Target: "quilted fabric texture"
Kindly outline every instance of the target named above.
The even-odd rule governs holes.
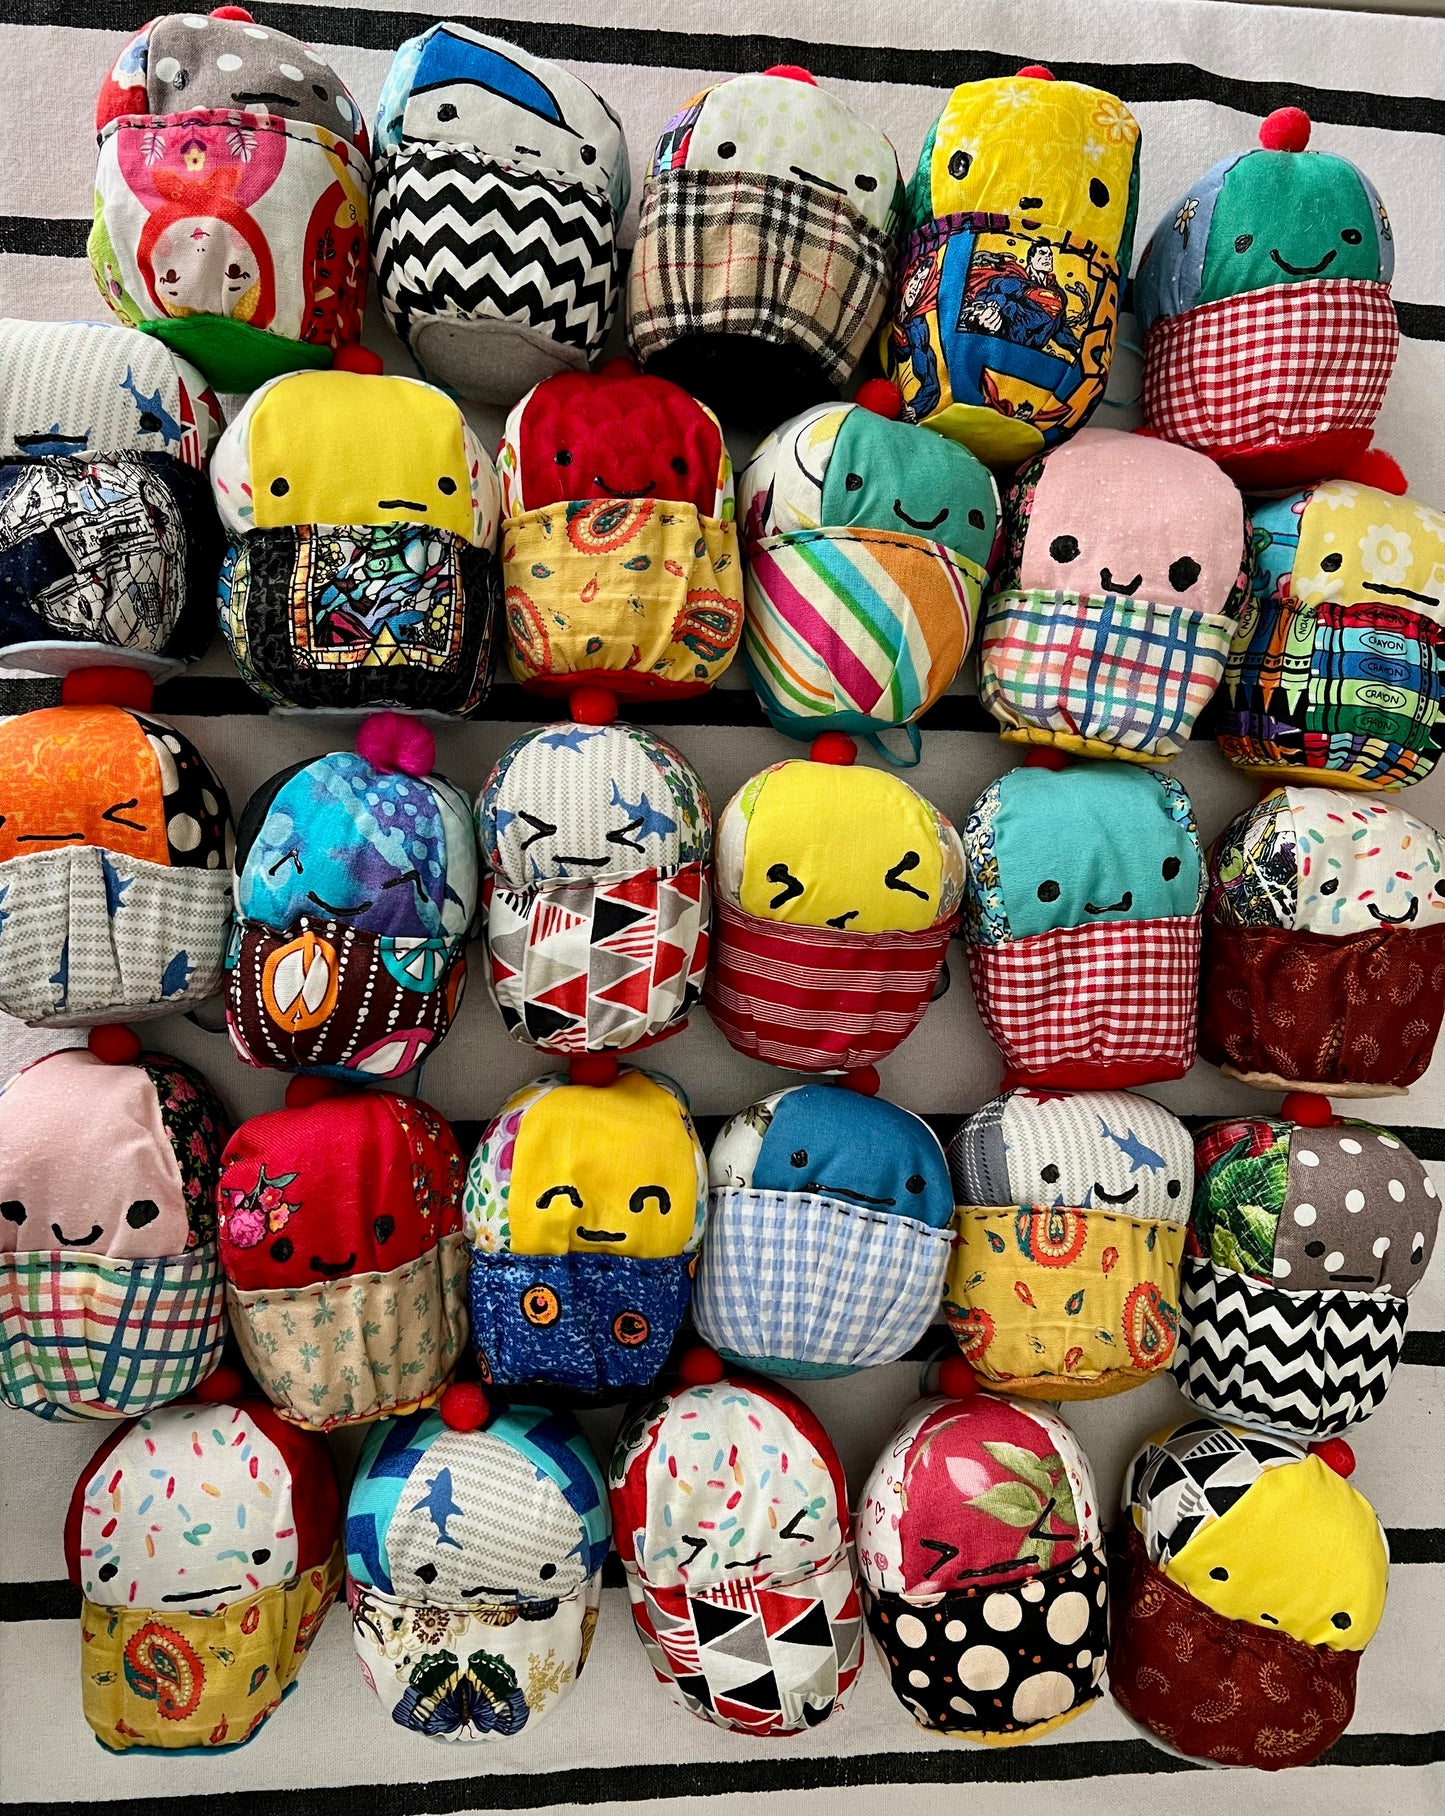
[[[619,120],[603,98],[569,70],[459,23],[447,22],[403,43],[383,83],[375,132],[373,238],[379,297],[392,327],[435,379],[466,396],[508,405],[556,369],[583,368],[599,352],[611,324],[618,295],[616,230],[631,188],[627,148]]]
[[[862,1489],[857,1548],[867,1621],[897,1697],[922,1727],[998,1747],[1029,1741],[1070,1722],[1099,1698],[1107,1644],[1108,1593],[1098,1497],[1088,1459],[1064,1421],[1008,1400],[980,1394],[963,1400],[927,1399],[908,1409]]]

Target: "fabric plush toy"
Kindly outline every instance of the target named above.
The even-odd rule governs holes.
[[[1395,253],[1390,224],[1380,197],[1360,169],[1340,156],[1307,152],[1312,122],[1291,106],[1270,114],[1259,129],[1259,147],[1225,158],[1210,168],[1164,215],[1144,252],[1134,283],[1135,311],[1144,340],[1143,406],[1150,432],[1209,453],[1246,489],[1284,488],[1348,472],[1368,447],[1398,349],[1399,332],[1390,292]]]
[[[980,654],[980,698],[1012,742],[1058,746],[1075,754],[1150,763],[1173,760],[1222,679],[1236,621],[1250,591],[1250,525],[1235,485],[1206,457],[1172,444],[1111,430],[1091,428],[1027,466],[1005,493],[1006,556],[998,563],[984,618]]]
[[[347,1519],[347,1593],[361,1675],[402,1730],[438,1741],[508,1739],[553,1711],[583,1672],[597,1622],[611,1527],[606,1486],[582,1432],[569,1414],[516,1404],[495,1412],[475,1385],[452,1385],[437,1408],[381,1422],[368,1433],[351,1490]]]
[[[709,689],[731,662],[743,624],[743,584],[735,523],[731,463],[717,418],[673,383],[639,374],[620,359],[595,374],[561,374],[533,388],[508,416],[497,459],[503,502],[502,552],[509,659],[514,679],[535,692],[566,695],[580,682],[609,689],[621,700],[690,696]]]
[[[1445,514],[1405,496],[1402,475],[1387,489],[1338,480],[1255,507],[1256,567],[1253,596],[1240,617],[1227,665],[1218,746],[1227,759],[1254,777],[1365,790],[1397,788],[1422,780],[1434,770],[1445,734]]]
[[[711,810],[699,777],[676,749],[637,727],[573,722],[533,729],[501,755],[476,806],[479,847],[488,870],[483,890],[491,990],[512,1037],[552,1052],[614,1051],[648,1043],[683,1027],[702,990],[708,951]]]
[[[446,21],[403,43],[383,83],[376,121],[372,233],[379,298],[393,328],[437,381],[467,396],[510,406],[531,386],[560,368],[585,366],[605,341],[617,302],[617,226],[630,196],[630,170],[622,124],[603,98],[569,70],[459,23]]]
[[[1354,1466],[1347,1444],[1337,1441],[1313,1455],[1273,1437],[1199,1419],[1156,1434],[1138,1452],[1125,1476],[1122,1525],[1111,1537],[1112,1620],[1108,1671],[1111,1692],[1127,1714],[1177,1754],[1225,1765],[1273,1770],[1311,1763],[1334,1744],[1352,1720],[1359,1658],[1378,1627],[1385,1603],[1389,1561],[1386,1537],[1371,1506],[1344,1478]]]
[[[703,1236],[707,1196],[707,1166],[683,1093],[672,1081],[598,1055],[573,1060],[573,1074],[551,1073],[515,1091],[486,1128],[468,1169],[464,1202],[466,1230],[473,1249],[471,1284],[472,1335],[483,1378],[504,1385],[540,1383],[585,1393],[649,1385],[662,1368],[689,1302],[695,1254]]]
[[[226,392],[247,391],[283,371],[329,365],[337,347],[358,340],[366,292],[369,161],[367,131],[354,98],[318,52],[272,27],[258,26],[243,8],[225,5],[208,16],[184,12],[156,17],[127,43],[102,87],[96,109],[99,155],[88,257],[102,296],[122,322],[162,339]]]
[[[0,320],[0,663],[53,672],[102,661],[166,673],[203,652],[211,634],[220,545],[203,471],[222,422],[219,401],[196,369],[153,340],[126,334],[115,325]]]
[[[990,465],[1009,468],[1058,443],[1082,426],[1105,393],[1117,330],[1120,288],[1131,262],[1139,170],[1139,126],[1123,102],[1102,90],[1054,79],[1048,70],[1032,65],[1013,77],[978,80],[957,87],[925,139],[908,197],[905,236],[891,321],[879,341],[884,370],[902,388],[907,416],[962,442]]]
[[[1058,767],[1040,750],[987,787],[968,816],[964,837],[969,869],[963,919],[972,982],[980,1016],[1006,1062],[1005,1084],[1076,1088],[1118,1088],[1182,1077],[1194,1061],[1204,867],[1190,799],[1172,777],[1132,766],[1088,764]]]
[[[1038,1738],[1074,1719],[1099,1699],[1108,1635],[1107,1575],[1097,1493],[1088,1459],[1068,1425],[1048,1412],[985,1394],[924,1399],[906,1412],[865,1483],[859,1510],[858,1553],[866,1619],[896,1696],[921,1727],[981,1743],[1006,1747]]]
[[[244,1396],[239,1373],[222,1368],[193,1399],[161,1408],[120,1428],[95,1452],[75,1486],[65,1525],[65,1552],[71,1580],[81,1592],[81,1688],[85,1719],[107,1749],[214,1750],[242,1745],[254,1735],[290,1692],[342,1580],[341,1504],[334,1466],[324,1438],[286,1425],[266,1402]]]
[[[812,760],[787,760],[755,774],[729,802],[719,821],[715,862],[716,928],[704,1000],[713,1019],[732,1045],[747,1055],[802,1071],[849,1071],[870,1066],[893,1051],[920,1021],[938,982],[964,891],[964,851],[953,825],[900,778],[855,763],[852,742],[831,732],[816,741]]]
[[[785,1736],[810,1730],[842,1708],[862,1663],[862,1624],[844,1473],[832,1442],[810,1409],[781,1388],[746,1374],[725,1374],[717,1357],[704,1349],[683,1357],[684,1380],[637,1410],[619,1431],[609,1479],[617,1548],[625,1570],[635,1625],[655,1674],[678,1706],[719,1727],[758,1737]]]
[[[1193,1177],[1193,1145],[1184,1124],[1149,1098],[1123,1092],[1089,1091],[1066,1093],[1019,1088],[992,1100],[963,1122],[947,1152],[958,1211],[945,1303],[949,1324],[966,1358],[985,1383],[1015,1394],[1052,1400],[1096,1398],[1132,1388],[1168,1368],[1178,1339],[1180,1274]]]
[[[1436,1187],[1399,1135],[1363,1122],[1334,1118],[1319,1097],[1290,1095],[1277,1118],[1232,1119],[1208,1125],[1197,1137],[1197,1185],[1183,1276],[1180,1340],[1174,1366],[1182,1390],[1204,1411],[1308,1439],[1334,1436],[1372,1413],[1385,1397],[1404,1341],[1410,1295],[1428,1266],[1441,1213]]]
[[[898,392],[879,381],[868,381],[855,403],[819,405],[780,427],[761,444],[739,481],[739,506],[746,549],[747,611],[743,650],[750,680],[774,727],[797,738],[831,730],[877,737],[882,729],[904,725],[915,763],[920,741],[914,722],[953,683],[971,644],[997,526],[998,496],[991,475],[962,448],[897,421]]]
[[[656,146],[643,190],[627,294],[627,336],[643,367],[681,383],[718,410],[755,421],[791,415],[848,387],[885,310],[895,259],[903,187],[896,154],[887,137],[797,67],[779,66],[705,89],[669,120]]]
[[[220,990],[231,915],[230,865],[235,841],[229,804],[220,781],[188,739],[148,713],[152,685],[145,674],[114,668],[75,671],[64,679],[61,705],[13,717],[0,726],[0,1010],[33,1026],[75,1026],[152,1018],[188,1008]]]
[[[1262,1088],[1316,1091],[1340,1098],[1404,1094],[1429,1066],[1445,1006],[1445,839],[1438,830],[1379,800],[1333,789],[1277,787],[1223,829],[1211,851],[1206,905],[1200,1052],[1230,1075]]]
[[[377,356],[353,347],[339,354],[334,371],[285,374],[255,391],[221,438],[212,467],[212,487],[230,541],[219,581],[221,627],[242,676],[265,698],[285,706],[356,708],[394,706],[465,715],[481,701],[489,679],[500,585],[495,550],[501,498],[492,465],[455,403],[438,390],[407,377],[383,376]]]
[[[282,1416],[290,1422],[321,1430],[427,1406],[437,1398],[467,1345],[466,1287],[469,1255],[460,1212],[464,1163],[449,1125],[424,1102],[383,1091],[343,1092],[326,1079],[292,1080],[286,1108],[251,1118],[234,1133],[222,1157],[218,1204],[219,1244],[231,1321],[247,1365]]]
[[[204,1078],[168,1055],[140,1054],[140,1043],[128,1029],[110,1028],[92,1034],[92,1049],[61,1049],[25,1068],[0,1093],[0,1399],[50,1420],[128,1418],[191,1392],[219,1361],[227,1327],[215,1239],[215,1189],[227,1115]]]
[[[951,1243],[952,1202],[946,1165],[937,1138],[922,1119],[892,1104],[825,1084],[804,1084],[776,1092],[726,1121],[710,1156],[708,1226],[697,1273],[693,1314],[698,1333],[727,1359],[785,1378],[834,1376],[901,1358],[923,1334],[938,1310]]]

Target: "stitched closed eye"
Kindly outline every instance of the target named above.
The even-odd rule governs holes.
[[[274,878],[283,867],[289,863],[294,865],[295,875],[303,875],[303,867],[299,858],[299,850],[294,847],[268,869],[267,875]]]
[[[643,825],[643,819],[639,815],[629,820],[622,826],[606,833],[605,842],[642,852],[646,849],[642,843],[630,835]]]
[[[415,868],[397,877],[388,880],[382,884],[383,890],[387,890],[410,883],[414,885],[417,895],[425,901],[427,898],[425,888],[420,874]]]
[[[786,864],[779,862],[770,866],[766,873],[768,881],[781,886],[779,894],[772,899],[769,904],[770,909],[775,910],[804,893],[804,885],[791,873]]]
[[[549,1207],[553,1199],[560,1196],[568,1198],[577,1210],[583,1209],[582,1197],[576,1188],[570,1185],[560,1185],[548,1188],[536,1199],[536,1208],[545,1209]]]
[[[125,817],[127,810],[138,807],[138,797],[131,798],[114,804],[102,813],[101,818],[111,823],[141,832],[149,830],[146,823]]]
[[[532,834],[521,842],[520,850],[524,851],[537,842],[556,833],[557,827],[541,818],[521,810],[516,817],[535,829]]]
[[[925,902],[930,899],[928,893],[903,880],[906,874],[916,869],[921,862],[920,854],[910,850],[885,874],[885,888],[911,894]]]
[[[809,1517],[807,1508],[799,1508],[780,1530],[777,1536],[781,1539],[797,1539],[801,1542],[813,1542],[813,1535],[800,1532],[797,1529],[800,1523]]]

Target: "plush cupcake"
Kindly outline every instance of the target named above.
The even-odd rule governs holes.
[[[957,1212],[945,1301],[947,1320],[967,1360],[984,1383],[1009,1393],[1052,1400],[1091,1399],[1133,1388],[1169,1367],[1178,1341],[1180,1273],[1193,1180],[1193,1145],[1184,1124],[1153,1100],[1123,1091],[1060,1091],[1018,1088],[992,1100],[963,1122],[948,1149]]]
[[[459,789],[434,771],[434,740],[423,724],[383,712],[361,725],[355,752],[337,751],[281,771],[253,795],[242,818],[235,874],[236,926],[228,962],[227,1024],[234,1050],[246,1064],[380,1080],[400,1078],[432,1053],[455,1019],[465,980],[465,947],[477,906],[477,860],[469,802]]]
[[[915,763],[920,743],[915,721],[951,686],[971,645],[997,527],[998,495],[991,474],[964,449],[899,421],[897,389],[869,380],[852,403],[819,405],[781,426],[760,445],[739,481],[739,510],[745,538],[747,601],[743,656],[754,689],[775,729],[803,739],[829,729],[878,739],[886,728],[904,727]]]
[[[824,734],[813,747],[812,760],[790,759],[757,773],[732,797],[719,820],[714,871],[716,924],[704,1002],[731,1045],[750,1056],[801,1071],[852,1071],[870,1066],[893,1051],[920,1021],[937,985],[964,893],[965,863],[959,835],[939,811],[894,774],[854,765],[855,746],[841,734]]]
[[[927,1398],[907,1410],[864,1485],[858,1520],[858,1555],[867,1623],[897,1698],[922,1728],[986,1745],[1009,1746],[1039,1738],[1075,1719],[1100,1698],[1108,1635],[1108,1590],[1098,1497],[1088,1460],[1069,1426],[1049,1412],[972,1391],[966,1397]],[[955,1364],[944,1365],[951,1384]]]
[[[1005,554],[999,561],[985,614],[980,647],[980,697],[1010,742],[1058,746],[1075,754],[1157,764],[1176,757],[1223,677],[1236,622],[1250,591],[1250,523],[1234,485],[1208,458],[1178,445],[1106,429],[1089,428],[1027,466],[1004,493]]]
[[[903,186],[895,151],[886,136],[797,66],[778,66],[706,88],[668,121],[653,154],[642,195],[628,286],[626,327],[630,347],[646,369],[681,383],[720,411],[758,421],[786,417],[847,388],[886,309],[895,258]]]
[[[1042,66],[1030,66],[1011,77],[981,79],[955,88],[925,140],[907,198],[905,233],[891,318],[879,341],[884,370],[903,390],[906,416],[962,442],[992,467],[1011,468],[1063,440],[1083,425],[1105,392],[1117,331],[1119,292],[1131,262],[1138,189],[1139,126],[1125,105],[1107,91],[1056,79]]]
[[[559,369],[586,367],[606,339],[617,301],[617,227],[630,195],[629,159],[621,124],[606,100],[568,69],[450,20],[403,42],[383,82],[374,137],[373,252],[379,298],[393,329],[437,382],[468,397],[511,406],[531,386]]]
[[[629,724],[571,722],[528,731],[499,758],[476,806],[478,841],[487,872],[482,893],[492,993],[512,1037],[551,1052],[616,1051],[652,1042],[683,1027],[701,994],[708,953],[712,814],[699,776],[674,747]]]
[[[246,392],[281,372],[329,365],[337,347],[359,340],[368,274],[369,141],[357,102],[320,53],[273,27],[257,25],[244,7],[222,6],[208,16],[184,12],[156,17],[126,43],[101,89],[94,117],[100,148],[88,255],[99,291],[121,322],[155,336],[200,369],[222,392]]]
[[[1399,332],[1390,290],[1395,254],[1390,223],[1380,198],[1364,173],[1341,156],[1308,151],[1312,122],[1300,109],[1287,106],[1261,122],[1257,146],[1215,163],[1168,209],[1145,249],[1134,283],[1135,311],[1144,340],[1143,406],[1150,432],[1209,454],[1246,490],[1288,487],[1348,472],[1367,449],[1396,356]]]
[[[1199,1418],[1154,1435],[1135,1456],[1125,1478],[1122,1525],[1111,1536],[1112,1621],[1108,1670],[1111,1694],[1129,1716],[1173,1753],[1215,1764],[1273,1770],[1312,1763],[1339,1739],[1353,1717],[1359,1659],[1378,1627],[1384,1609],[1389,1561],[1386,1539],[1372,1506],[1345,1479],[1355,1464],[1347,1445],[1336,1443],[1313,1455],[1273,1437]]]
[[[1005,1083],[1080,1089],[1118,1088],[1182,1077],[1194,1061],[1204,867],[1190,799],[1172,777],[1133,766],[1092,763],[1059,767],[1041,750],[988,786],[970,812],[963,837],[969,865],[963,927],[978,1013],[1006,1063]]]
[[[453,399],[415,379],[383,375],[377,356],[355,347],[342,352],[333,371],[284,374],[252,394],[219,441],[211,484],[229,542],[220,580],[220,624],[241,675],[266,698],[285,707],[401,707],[464,715],[479,703],[489,682],[500,584],[495,552],[501,498],[492,465]]]
[[[1423,1166],[1398,1135],[1363,1122],[1332,1117],[1321,1098],[1287,1096],[1280,1117],[1226,1120],[1207,1125],[1197,1136],[1195,1196],[1183,1273],[1179,1346],[1173,1364],[1181,1389],[1204,1411],[1307,1440],[1334,1436],[1371,1414],[1385,1397],[1404,1342],[1410,1296],[1429,1263],[1441,1214],[1437,1190]]]
[[[493,1410],[478,1387],[453,1384],[436,1409],[382,1421],[368,1433],[352,1483],[346,1524],[347,1594],[360,1673],[399,1729],[428,1739],[460,1742],[510,1738],[551,1712],[581,1677],[596,1627],[611,1529],[606,1486],[584,1436],[570,1415],[517,1404]]]

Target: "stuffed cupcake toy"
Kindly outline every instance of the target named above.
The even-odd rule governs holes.
[[[284,1420],[322,1430],[429,1406],[440,1394],[466,1347],[468,1251],[461,1218],[463,1159],[448,1124],[424,1102],[385,1091],[350,1091],[326,1079],[293,1079],[286,1107],[249,1119],[235,1132],[222,1155],[217,1222],[232,1327],[248,1367]]]
[[[1108,1635],[1107,1573],[1097,1493],[1090,1464],[1072,1430],[1052,1413],[973,1390],[967,1367],[954,1359],[943,1366],[944,1396],[925,1399],[908,1410],[874,1465],[863,1490],[858,1519],[858,1555],[867,1623],[898,1700],[922,1728],[994,1747],[1036,1740],[1075,1719],[1100,1698]]]
[[[1290,1095],[1278,1117],[1227,1120],[1207,1125],[1197,1136],[1196,1187],[1183,1275],[1180,1340],[1173,1366],[1181,1388],[1203,1411],[1307,1440],[1332,1437],[1373,1413],[1385,1397],[1405,1339],[1409,1297],[1429,1264],[1440,1215],[1438,1192],[1423,1166],[1395,1132],[1331,1115],[1320,1097]]]
[[[552,1712],[582,1676],[595,1630],[611,1527],[606,1486],[585,1438],[570,1414],[517,1404],[493,1409],[475,1384],[452,1385],[435,1409],[379,1422],[367,1435],[352,1485],[346,1521],[347,1595],[361,1676],[401,1731],[434,1740],[459,1742],[509,1739]]]
[[[0,664],[51,672],[99,662],[138,666],[159,676],[202,654],[211,636],[220,541],[207,494],[205,466],[223,423],[218,399],[197,370],[162,344],[123,333],[116,324],[0,322]]]
[[[221,438],[212,467],[212,488],[229,540],[220,580],[220,624],[241,675],[262,696],[281,706],[355,709],[398,706],[464,716],[479,704],[489,683],[500,583],[495,551],[501,497],[492,465],[453,399],[413,378],[382,375],[378,356],[355,347],[342,351],[332,371],[283,374],[253,393]]]
[[[725,1359],[786,1379],[834,1376],[899,1359],[920,1339],[938,1311],[951,1243],[952,1204],[946,1165],[937,1137],[921,1118],[886,1101],[827,1084],[803,1084],[773,1094],[724,1122],[710,1155],[708,1225],[696,1276],[692,1317],[700,1336]]]
[[[967,1361],[984,1384],[1012,1394],[1055,1401],[1096,1398],[1130,1389],[1169,1369],[1179,1335],[1180,1269],[1193,1182],[1193,1146],[1185,1125],[1156,1102],[1130,1092],[1015,1089],[993,1100],[965,1120],[947,1150],[957,1210],[945,1301],[947,1320]]]
[[[635,1625],[656,1677],[679,1707],[716,1726],[756,1738],[806,1733],[842,1709],[862,1663],[862,1621],[844,1472],[831,1440],[810,1409],[783,1389],[747,1374],[727,1374],[715,1353],[699,1348],[681,1358],[682,1379],[624,1420],[613,1454],[609,1481],[617,1549],[625,1570]]]
[[[619,119],[603,98],[570,70],[450,20],[403,42],[382,85],[375,134],[372,237],[378,294],[390,324],[427,373],[461,395],[510,406],[530,387],[559,369],[586,367],[606,339],[618,298],[616,231],[631,191],[628,152]]]
[[[355,751],[337,751],[281,771],[253,795],[242,818],[235,873],[236,922],[228,962],[227,1024],[233,1047],[245,1064],[289,1070],[313,1070],[375,1081],[400,1078],[430,1056],[454,1021],[465,980],[466,944],[477,906],[477,857],[469,801],[450,781],[434,772],[434,739],[424,724],[383,712],[362,723]]]
[[[237,1372],[222,1368],[193,1399],[161,1408],[124,1426],[108,1438],[86,1465],[69,1503],[64,1539],[69,1576],[81,1595],[81,1684],[84,1719],[111,1752],[216,1750],[237,1747],[250,1740],[295,1688],[308,1651],[341,1585],[344,1555],[339,1487],[325,1439],[286,1425],[263,1399],[246,1397]]]
[[[11,717],[0,728],[0,1011],[35,1027],[69,1027],[147,1019],[189,1009],[221,989],[231,913],[230,867],[235,843],[229,804],[221,783],[195,747],[173,727],[150,716],[151,679],[140,671],[112,666],[71,671],[62,683],[62,704]]]
[[[596,374],[566,373],[529,391],[507,418],[497,460],[503,500],[502,554],[508,653],[513,678],[533,692],[566,696],[579,684],[607,689],[622,701],[687,697],[709,689],[732,661],[743,624],[743,593],[730,458],[716,417],[677,386],[616,359]]]
[[[1126,106],[1107,91],[1056,79],[1042,66],[1028,66],[1015,76],[980,80],[957,87],[926,137],[907,197],[905,233],[892,314],[879,342],[884,371],[903,390],[906,416],[960,441],[991,466],[1010,468],[1055,445],[1081,427],[1104,395],[1116,339],[1120,289],[1130,267],[1137,201],[1140,127]]]
[[[1198,1419],[1154,1435],[1135,1456],[1126,1474],[1121,1525],[1111,1536],[1112,1621],[1108,1670],[1111,1693],[1129,1717],[1170,1752],[1218,1765],[1274,1770],[1310,1764],[1337,1741],[1353,1717],[1360,1656],[1378,1628],[1385,1604],[1389,1564],[1387,1540],[1372,1506],[1345,1479],[1355,1465],[1348,1446],[1337,1440],[1314,1454],[1264,1434]]]
[[[465,1228],[472,1247],[471,1310],[473,1344],[484,1381],[502,1386],[537,1384],[588,1394],[648,1386],[661,1371],[687,1308],[707,1209],[707,1165],[682,1090],[660,1075],[618,1065],[612,1055],[581,1055],[568,1073],[553,1073],[515,1091],[485,1129],[468,1170],[464,1199]]]
[[[476,824],[485,874],[482,897],[492,993],[512,1037],[550,1052],[617,1051],[649,1043],[682,1028],[701,995],[707,960],[710,902],[711,810],[699,776],[674,747],[630,724],[572,722],[528,731],[500,757],[477,804]],[[610,711],[609,699],[581,701]]]
[[[757,773],[732,797],[719,820],[714,870],[716,926],[704,1001],[714,1021],[738,1052],[796,1070],[831,1072],[865,1069],[892,1052],[920,1021],[937,986],[964,892],[965,863],[959,835],[941,813],[897,776],[854,764],[856,748],[843,734],[824,733],[814,744],[811,759],[790,759]]]
[[[1256,507],[1254,592],[1240,617],[1229,656],[1218,728],[1220,753],[1252,778],[1366,791],[1406,787],[1432,774],[1445,736],[1445,513],[1405,496],[1403,475],[1380,473],[1381,486],[1337,479]]]
[[[992,477],[965,449],[896,420],[901,401],[895,388],[876,380],[864,383],[855,402],[817,406],[779,427],[760,445],[739,481],[739,509],[747,555],[744,657],[750,680],[775,729],[802,739],[830,730],[868,737],[888,754],[879,734],[903,726],[914,763],[920,750],[916,721],[951,686],[971,646],[997,527],[998,495]]]
[[[100,92],[94,118],[100,146],[88,253],[97,286],[120,321],[160,340],[197,367],[222,392],[249,391],[282,371],[328,366],[337,347],[359,340],[368,274],[369,141],[359,106],[321,54],[273,27],[257,25],[243,7],[224,6],[209,14],[166,14],[145,25],[123,48]]]
[[[1299,108],[1285,107],[1261,122],[1258,146],[1216,162],[1169,208],[1144,250],[1133,291],[1138,326],[1144,338],[1143,407],[1149,432],[1210,454],[1245,490],[1270,490],[1348,474],[1368,448],[1396,355],[1400,335],[1390,292],[1395,247],[1385,206],[1364,173],[1341,156],[1308,151],[1312,122]]]
[[[228,1117],[202,1076],[169,1056],[143,1053],[128,1028],[93,1030],[90,1048],[62,1048],[22,1070],[0,1093],[0,1400],[50,1420],[129,1418],[191,1392],[220,1362],[227,1324],[215,1241],[215,1189]]]
[[[643,368],[684,385],[716,409],[753,420],[787,417],[848,387],[886,310],[895,261],[903,186],[896,153],[885,135],[796,66],[779,66],[706,88],[668,121],[653,154],[642,195],[628,286],[626,327],[629,344]]]
[[[1006,1063],[1005,1083],[1069,1089],[1114,1089],[1182,1077],[1194,1061],[1204,867],[1190,799],[1173,777],[1129,764],[1068,763],[1061,753],[1041,750],[987,787],[968,816],[964,836],[969,865],[963,930],[978,1013]]]
[[[1108,429],[1089,428],[1027,466],[1004,493],[1004,543],[982,624],[979,694],[1008,742],[1057,746],[1076,755],[1160,764],[1176,757],[1221,682],[1239,614],[1250,593],[1250,524],[1235,486],[1208,458],[1180,446]]]
[[[1441,1025],[1445,971],[1445,836],[1406,812],[1354,791],[1274,787],[1221,832],[1210,853],[1201,990],[1200,1052],[1227,1074],[1264,1089],[1313,1091],[1343,1098],[1403,1094],[1427,1071]]]

